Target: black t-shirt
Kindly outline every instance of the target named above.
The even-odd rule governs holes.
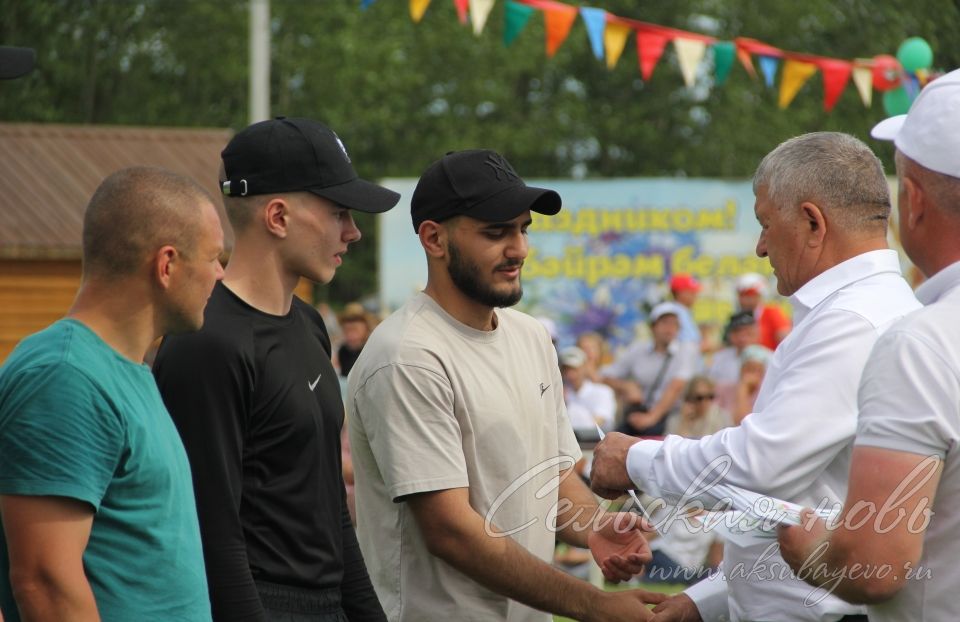
[[[331,363],[329,338],[319,313],[295,296],[289,313],[278,317],[254,309],[218,282],[206,308],[204,327],[197,333],[165,337],[156,357],[154,372],[161,394],[181,435],[191,463],[214,618],[224,620],[262,620],[264,615],[253,580],[318,589],[340,587],[346,612],[351,620],[386,620],[366,572],[346,505],[341,469],[340,436],[344,413],[337,375]]]
[[[343,343],[338,349],[337,356],[340,367],[340,375],[345,378],[346,378],[359,356],[362,349],[354,349]]]

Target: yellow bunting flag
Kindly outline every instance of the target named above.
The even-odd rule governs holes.
[[[703,40],[687,39],[676,37],[673,42],[681,72],[686,86],[690,88],[694,86],[696,78],[696,71],[705,54],[706,48],[706,44]]]
[[[604,33],[604,43],[606,55],[606,62],[608,69],[613,69],[616,65],[625,47],[629,35],[633,30],[625,24],[613,21],[607,23],[606,29]]]
[[[494,6],[495,0],[470,0],[469,5],[469,13],[473,28],[474,34],[478,36],[482,33],[488,17]]]
[[[430,4],[431,0],[410,0],[409,8],[411,17],[414,22],[419,23]]]
[[[852,78],[863,103],[868,108],[872,106],[873,76],[873,72],[870,66],[860,64],[860,59],[857,59],[852,70]]]
[[[555,7],[544,8],[544,12],[546,35],[546,52],[548,57],[552,57],[560,46],[565,40],[569,34],[571,28],[578,14],[577,8],[569,5],[563,5],[558,3]]]
[[[817,67],[815,64],[794,60],[788,58],[784,63],[779,95],[779,100],[778,104],[781,109],[787,108],[806,81],[816,73]]]

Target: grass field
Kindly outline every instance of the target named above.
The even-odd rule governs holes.
[[[685,588],[681,585],[646,584],[642,584],[635,586],[628,586],[607,584],[604,588],[608,591],[617,591],[626,589],[630,589],[635,587],[649,591],[666,593],[667,594],[674,594],[680,592]],[[554,622],[575,622],[567,618],[558,616],[554,616]]]

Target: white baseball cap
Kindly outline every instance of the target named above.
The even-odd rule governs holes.
[[[653,307],[649,315],[649,321],[651,324],[655,322],[665,315],[674,315],[679,317],[682,313],[683,309],[678,303],[668,301],[660,303]]]
[[[571,346],[562,350],[559,355],[559,363],[563,366],[578,368],[585,364],[588,356],[579,347]]]
[[[942,174],[960,178],[960,70],[955,70],[930,82],[920,93],[906,114],[888,118],[874,126],[870,136],[880,140],[892,141],[902,153],[923,167]]]
[[[736,288],[738,292],[744,292],[753,291],[762,296],[766,295],[767,289],[767,282],[764,277],[757,273],[745,273],[737,279]]]

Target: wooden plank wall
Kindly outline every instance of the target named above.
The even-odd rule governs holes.
[[[0,364],[5,359],[21,339],[48,326],[63,316],[71,306],[80,283],[81,267],[79,260],[68,261],[20,260],[0,260]]]
[[[21,339],[48,326],[65,315],[73,301],[80,283],[81,269],[80,261],[10,260],[0,260],[0,365]],[[302,278],[295,293],[308,302],[312,302],[313,283]]]

